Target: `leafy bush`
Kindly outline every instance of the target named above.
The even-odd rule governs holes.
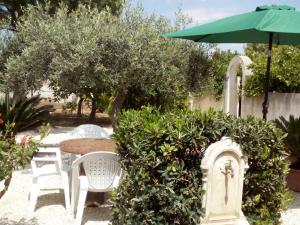
[[[252,224],[261,225],[279,224],[280,212],[284,206],[287,190],[284,184],[284,180],[288,166],[281,158],[284,153],[283,148],[283,140],[284,134],[271,123],[252,117],[241,119],[218,112],[211,111],[207,112],[179,110],[162,114],[152,108],[144,108],[140,111],[130,110],[122,114],[115,131],[115,138],[118,144],[118,149],[124,171],[122,180],[118,190],[113,199],[114,203],[112,225],[137,225],[141,224],[162,225],[173,224],[188,225],[199,224],[203,210],[201,206],[203,193],[200,166],[204,151],[211,144],[221,139],[222,136],[228,136],[241,145],[243,152],[248,158],[248,163],[250,167],[245,176],[243,198],[243,210],[248,219]]]
[[[290,115],[289,120],[287,120],[282,116],[275,120],[276,125],[285,132],[287,133],[287,137],[284,140],[284,142],[289,154],[289,158],[291,162],[292,163],[290,167],[294,169],[300,169],[300,117],[296,118],[292,115]]]
[[[2,119],[4,123],[1,127],[0,123],[0,131],[2,126],[4,128],[4,124],[8,122],[10,123],[14,123],[13,129],[13,133],[26,130],[35,128],[41,125],[45,122],[47,122],[50,112],[52,109],[52,105],[47,105],[39,106],[41,99],[38,95],[27,99],[23,97],[15,96],[11,98],[0,98],[0,111]]]
[[[20,166],[24,167],[30,160],[32,156],[36,150],[36,143],[26,137],[27,136],[23,137],[20,143],[16,143],[14,133],[15,128],[13,123],[7,122],[4,127],[0,133],[0,181],[4,181],[5,189],[0,191],[0,198],[3,196],[9,186],[12,175],[12,171]]]

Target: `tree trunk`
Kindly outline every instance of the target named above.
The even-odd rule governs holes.
[[[92,108],[90,114],[89,120],[91,121],[95,121],[96,119],[97,102],[96,98],[94,97],[92,97]]]
[[[117,120],[118,115],[120,112],[122,108],[123,104],[125,100],[126,95],[125,94],[125,89],[123,87],[119,87],[119,89],[117,91],[116,96],[113,103],[112,110],[111,118],[113,127],[114,127]]]
[[[2,197],[6,192],[7,191],[12,178],[12,174],[11,174],[5,178],[4,181],[4,189],[2,190],[0,190],[0,200]]]
[[[81,96],[78,102],[77,109],[77,117],[82,117],[82,104],[84,100],[83,96],[82,98]]]

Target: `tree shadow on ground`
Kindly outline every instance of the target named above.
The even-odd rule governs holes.
[[[7,218],[0,218],[0,224],[3,225],[39,225],[38,220],[35,218],[30,219],[28,220],[24,218],[21,219],[17,221],[15,220],[11,220]]]
[[[37,200],[35,210],[37,210],[45,206],[54,205],[63,205],[61,206],[65,207],[65,199],[63,190],[59,189],[60,193],[51,193],[39,195],[38,199]],[[46,189],[49,190],[51,189]],[[0,224],[2,225],[1,222]]]
[[[103,205],[99,207],[86,207],[84,210],[82,222],[83,225],[89,221],[110,221],[112,217],[111,216],[112,209],[110,205]]]
[[[60,126],[71,127],[78,126],[84,124],[90,123],[106,127],[111,125],[111,121],[110,117],[106,114],[101,114],[97,113],[97,116],[95,120],[94,121],[90,121],[88,115],[82,115],[82,117],[77,117],[77,115],[75,114],[70,114],[58,113],[54,112],[56,113],[51,113],[49,121],[50,122],[52,126]]]

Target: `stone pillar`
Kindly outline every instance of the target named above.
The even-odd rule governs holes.
[[[243,188],[244,173],[248,167],[247,162],[244,158],[241,151],[240,146],[227,137],[223,137],[221,140],[209,146],[205,153],[204,157],[201,162],[201,167],[203,175],[203,185],[205,192],[203,199],[202,205],[205,210],[204,216],[201,220],[201,225],[249,225],[241,209]]]

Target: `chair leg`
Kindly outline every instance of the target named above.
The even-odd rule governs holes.
[[[79,183],[78,179],[73,177],[72,181],[71,190],[71,212],[74,216],[75,218],[76,214],[76,207],[78,204],[79,188]]]
[[[37,199],[39,191],[39,186],[38,177],[33,177],[32,180],[32,185],[30,197],[30,208],[29,208],[31,212],[34,212]]]
[[[76,218],[76,225],[81,225],[82,219],[84,208],[85,203],[88,189],[86,188],[82,188],[81,186],[80,190],[78,202]]]
[[[70,192],[69,183],[68,172],[64,171],[61,171],[61,175],[63,184],[65,200],[65,205],[67,213],[70,213]]]

